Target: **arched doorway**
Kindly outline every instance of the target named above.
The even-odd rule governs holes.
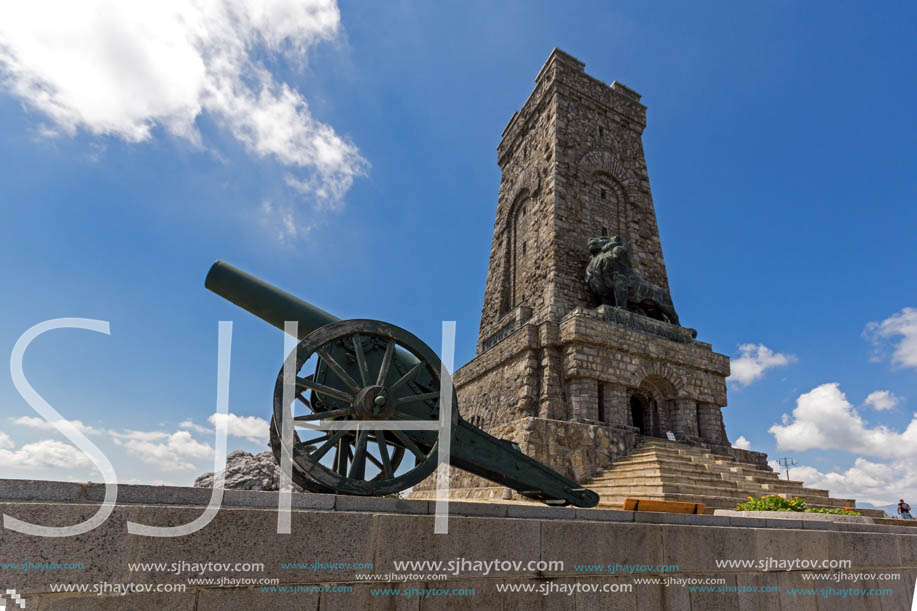
[[[666,438],[666,431],[673,427],[672,406],[675,396],[675,389],[673,385],[663,378],[656,376],[649,376],[642,381],[639,388],[631,391],[629,403],[631,424],[638,429],[641,435]]]
[[[640,390],[633,392],[630,398],[630,403],[631,419],[632,425],[639,429],[640,435],[651,436],[659,436],[657,429],[658,413],[656,402],[652,396]]]
[[[637,395],[632,395],[630,399],[631,423],[638,428],[641,434],[645,435],[647,434],[645,428],[643,415],[645,408],[643,402]]]

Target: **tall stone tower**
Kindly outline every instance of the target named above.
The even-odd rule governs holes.
[[[555,48],[537,76],[534,91],[504,129],[497,157],[502,172],[476,357],[454,374],[461,416],[494,435],[518,443],[524,452],[581,483],[636,447],[642,437],[665,437],[671,433],[678,440],[766,466],[764,454],[730,448],[720,410],[725,404],[729,359],[695,339],[697,333],[663,317],[651,317],[627,304],[604,304],[583,279],[590,256],[587,241],[602,236],[618,236],[629,257],[628,278],[654,285],[653,292],[671,300],[641,138],[646,125],[646,110],[638,93],[617,82],[608,85],[586,74],[582,62]],[[453,494],[462,497],[486,497],[506,494],[489,482],[458,471],[453,476]]]
[[[660,243],[641,138],[646,122],[646,110],[637,93],[616,81],[609,86],[584,73],[584,63],[555,48],[537,77],[535,89],[521,110],[515,113],[504,131],[497,155],[502,174],[477,353],[482,353],[511,330],[504,322],[559,320],[570,311],[592,301],[583,280],[587,239],[601,235],[619,235],[630,251],[635,271],[647,280],[668,290],[668,281]]]

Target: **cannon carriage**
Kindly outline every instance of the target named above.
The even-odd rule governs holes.
[[[551,505],[596,506],[599,496],[522,453],[514,443],[491,436],[461,418],[454,389],[451,397],[441,397],[442,376],[446,374],[436,353],[410,332],[381,321],[360,319],[344,321],[225,262],[217,261],[208,272],[205,287],[283,331],[287,321],[295,321],[299,343],[287,356],[275,382],[270,433],[271,448],[279,463],[284,450],[281,424],[292,423],[292,480],[306,491],[358,495],[384,495],[406,490],[426,478],[436,469],[440,444],[448,442],[451,465],[512,489],[527,498]],[[411,430],[372,428],[372,422],[411,422]],[[451,427],[438,426],[445,417],[451,421]],[[452,436],[447,440],[440,438],[448,431]],[[443,405],[450,413],[440,414]]]

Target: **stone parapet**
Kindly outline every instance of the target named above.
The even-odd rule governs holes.
[[[910,608],[917,571],[917,536],[913,529],[891,526],[560,508],[514,504],[450,503],[449,534],[434,535],[433,502],[334,496],[329,509],[293,509],[290,535],[277,534],[277,512],[265,508],[277,503],[277,492],[253,492],[266,499],[248,507],[224,508],[198,533],[176,538],[150,538],[126,534],[127,520],[161,526],[189,523],[203,512],[203,505],[171,505],[162,498],[182,498],[185,494],[169,488],[145,487],[142,495],[122,485],[135,504],[120,503],[103,525],[77,538],[38,538],[0,529],[0,550],[12,561],[83,563],[83,570],[3,571],[4,586],[24,595],[27,611],[168,609],[182,611],[273,609],[427,610],[442,609],[667,609],[675,611],[814,608],[815,598],[790,595],[789,588],[813,588],[813,576],[834,577],[836,569],[803,569],[717,568],[716,560],[843,559],[852,562],[844,573],[899,574],[902,578],[880,582],[890,592],[881,597],[852,594],[817,599],[820,606],[839,611],[867,608],[894,610]],[[16,500],[3,499],[9,484],[0,481],[0,513],[44,525],[74,524],[94,514],[99,504],[20,499],[33,488],[32,497],[69,495],[72,488],[62,483],[14,484]],[[448,561],[458,558],[476,561],[499,559],[519,562],[521,569],[486,573],[482,567],[450,572],[441,580],[365,582],[356,574],[397,574],[394,561]],[[253,574],[218,568],[205,577],[276,579],[277,587],[288,591],[266,591],[257,585],[215,587],[188,583],[188,572],[177,575],[170,565],[183,562],[263,562],[264,570]],[[98,584],[185,585],[185,591],[97,595],[93,593],[51,592],[51,584]],[[692,592],[688,587],[634,582],[647,577],[694,579],[723,578],[723,592]],[[465,595],[397,595],[382,588],[465,589]],[[879,587],[842,578],[830,586],[839,589]],[[326,563],[326,568],[285,570],[281,563]],[[604,571],[604,565],[644,565],[634,572]],[[147,571],[128,571],[128,563],[163,563]],[[549,560],[559,564],[540,570],[526,568],[530,561]],[[364,563],[367,569],[331,568],[332,563]],[[532,592],[502,592],[507,585],[532,586]],[[772,589],[768,593],[736,591],[743,586]],[[614,586],[615,592],[583,592],[593,585],[598,588]],[[582,590],[572,597],[556,586],[576,587]],[[662,565],[678,565],[677,573],[656,570]],[[538,589],[553,583],[552,594]]]

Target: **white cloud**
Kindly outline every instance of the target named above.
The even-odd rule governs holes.
[[[311,227],[298,221],[294,207],[287,205],[279,206],[266,200],[261,203],[259,223],[281,244],[288,244],[298,237],[304,235],[310,231]]]
[[[253,155],[272,158],[295,172],[286,181],[295,189],[306,193],[322,207],[336,207],[356,177],[364,174],[368,165],[354,144],[312,116],[306,99],[288,83],[277,80],[262,59],[283,59],[301,67],[311,46],[338,37],[341,16],[335,0],[162,0],[155,2],[116,2],[112,0],[87,0],[83,2],[60,0],[56,2],[0,2],[0,85],[49,118],[51,126],[40,124],[40,133],[51,136],[57,131],[72,135],[80,130],[136,142],[149,141],[156,128],[199,145],[201,138],[195,122],[205,114],[227,129]]]
[[[763,344],[748,344],[739,345],[740,357],[731,360],[731,375],[726,379],[746,386],[763,377],[765,371],[770,368],[787,365],[796,361],[798,359],[793,355],[773,352]]]
[[[13,444],[6,435],[5,443],[0,443],[0,448],[4,445],[9,449],[0,449],[0,467],[9,468],[32,468],[53,467],[68,468],[93,466],[90,459],[80,450],[69,444],[54,440],[44,440],[24,445],[18,450],[12,451]],[[0,442],[4,441],[0,437]]]
[[[214,413],[209,418],[209,422],[217,427],[219,422],[224,422],[228,435],[245,438],[253,443],[266,444],[269,438],[269,423],[264,419],[252,416],[246,417],[239,416],[231,413],[224,415]]]
[[[146,463],[159,466],[162,470],[191,470],[195,466],[186,459],[204,459],[213,457],[213,449],[208,445],[194,440],[188,431],[179,431],[171,434],[166,434],[165,441],[159,442],[149,440],[138,436],[119,443],[125,447],[129,453],[136,455],[140,460]]]
[[[874,462],[861,457],[856,459],[854,465],[846,470],[823,472],[811,466],[799,465],[790,468],[790,479],[804,482],[807,487],[829,490],[833,498],[853,498],[859,503],[869,503],[875,505],[885,505],[897,502],[900,498],[917,499],[917,465],[914,461]],[[775,470],[783,468],[771,463]]]
[[[12,449],[15,445],[11,438],[6,433],[0,432],[0,450],[7,449]]]
[[[213,430],[195,423],[189,419],[179,423],[179,428],[193,430],[200,433],[208,433],[212,435],[214,432]]]
[[[881,411],[889,410],[891,409],[900,403],[900,398],[894,395],[891,391],[885,390],[877,390],[869,394],[864,401],[864,404],[871,406],[875,409]]]
[[[909,459],[912,463],[917,457],[917,413],[904,431],[900,433],[883,425],[871,426],[862,418],[840,390],[838,383],[827,383],[799,396],[791,417],[784,415],[783,425],[773,425],[769,430],[775,437],[779,448],[793,451],[820,450],[841,450],[863,455],[888,459]]]
[[[872,339],[878,355],[882,350],[883,341],[899,337],[901,338],[894,347],[891,357],[892,364],[899,367],[912,368],[917,369],[917,308],[905,307],[899,312],[880,322],[869,322],[864,329],[864,335]]]
[[[133,441],[150,441],[170,438],[170,433],[162,431],[145,431],[129,430],[127,429],[121,432],[109,431],[109,433],[115,443],[122,445],[124,440]]]
[[[41,430],[59,430],[51,423],[43,418],[24,416],[13,420],[13,424]],[[106,432],[85,424],[78,420],[69,420],[70,424],[85,435],[97,435]]]
[[[750,450],[751,446],[750,441],[743,436],[740,436],[733,442],[732,447],[745,450]]]

